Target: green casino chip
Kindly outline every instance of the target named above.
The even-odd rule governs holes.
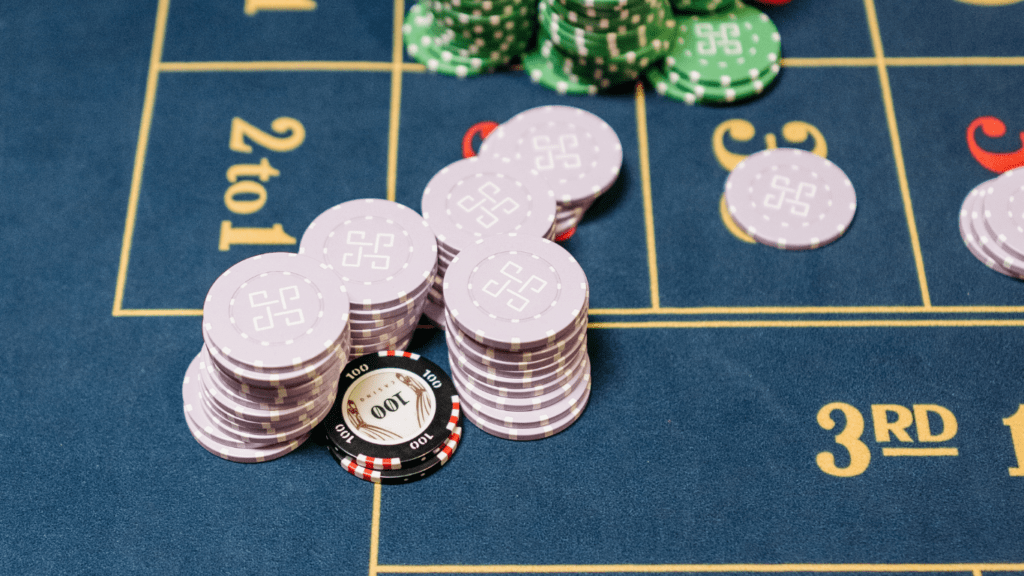
[[[707,14],[726,11],[732,9],[737,2],[734,0],[672,0],[673,8],[677,11],[683,13],[692,13]]]
[[[659,94],[688,104],[705,103],[724,104],[736,102],[752,98],[762,93],[777,77],[781,67],[777,65],[770,68],[767,73],[755,79],[749,80],[727,87],[709,86],[691,82],[672,70],[666,71],[656,68],[647,71],[647,77]]]
[[[549,41],[544,41],[541,46],[522,56],[522,63],[532,82],[536,83],[556,91],[560,94],[583,95],[596,95],[599,89],[598,84],[586,80],[566,69],[571,67],[572,63],[556,50]]]
[[[781,40],[777,29],[769,17],[760,10],[737,1],[735,8],[730,11],[706,15],[693,15],[682,20],[679,26],[677,41],[666,58],[668,64],[691,82],[712,86],[729,86],[758,78],[780,62]]]
[[[553,42],[569,51],[582,55],[619,56],[628,52],[641,50],[649,45],[652,40],[656,39],[664,26],[666,11],[663,7],[650,14],[650,24],[641,24],[623,33],[613,32],[589,32],[582,28],[575,27],[561,17],[545,4],[541,2],[538,13],[539,19],[541,25]]]

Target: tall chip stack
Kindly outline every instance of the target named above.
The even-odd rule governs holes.
[[[427,295],[424,312],[428,319],[439,328],[445,328],[443,282],[448,265],[459,252],[481,238],[501,234],[516,233],[523,237],[554,238],[555,230],[556,205],[554,191],[547,181],[539,176],[537,172],[498,158],[474,157],[457,161],[445,167],[432,177],[424,189],[421,202],[421,212],[436,237],[438,246],[437,273]]]
[[[459,77],[465,77],[490,72],[526,51],[533,41],[536,28],[536,6],[531,0],[420,0],[406,15],[403,27],[403,35],[407,53],[431,71]]]
[[[272,460],[291,452],[309,438],[311,430],[327,415],[335,401],[341,368],[347,363],[350,341],[349,304],[344,284],[323,264],[299,254],[269,253],[244,260],[228,269],[212,285],[205,300],[203,312],[204,347],[189,366],[182,387],[185,420],[195,440],[208,451],[227,460],[250,463]]]
[[[481,144],[479,156],[497,158],[520,170],[535,170],[554,190],[557,203],[555,234],[557,239],[573,230],[596,199],[609,190],[618,178],[622,163],[622,147],[618,136],[608,123],[591,112],[570,106],[553,105],[533,108],[520,113],[496,128]]]
[[[587,345],[589,287],[586,275],[576,260],[563,248],[548,240],[532,237],[522,238],[513,234],[488,237],[463,250],[449,265],[444,286],[449,363],[465,416],[479,428],[492,435],[512,440],[533,440],[548,437],[567,428],[579,418],[588,403],[591,387],[591,371]]]
[[[671,46],[676,26],[668,0],[538,0],[539,35],[537,48],[523,56],[523,65],[532,81],[563,94],[593,94],[621,83],[638,80],[647,68],[663,58]]]
[[[689,104],[704,103],[721,104],[742,101],[761,94],[777,77],[780,71],[781,36],[771,19],[761,11],[740,1],[716,3],[705,0],[675,0],[688,12],[697,12],[678,18],[678,34],[671,50],[663,62],[647,71],[647,77],[659,94]]]
[[[356,199],[334,206],[318,216],[305,231],[300,242],[299,253],[320,260],[342,280],[347,289],[351,308],[351,354],[357,356],[389,349],[404,350],[408,345],[419,322],[437,267],[437,243],[426,221],[413,210],[398,203],[380,199]]]

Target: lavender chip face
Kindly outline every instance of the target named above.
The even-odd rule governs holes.
[[[300,253],[326,263],[345,283],[353,310],[371,310],[392,307],[415,297],[433,277],[437,260],[437,246],[434,236],[425,220],[413,210],[397,203],[379,199],[359,199],[336,205],[318,216],[306,230],[300,243]]]
[[[991,191],[984,196],[984,221],[987,233],[1006,252],[1016,259],[1024,259],[1024,168],[1009,171],[979,187]]]
[[[851,182],[844,172],[831,161],[800,149],[779,148],[767,150],[751,155],[737,166],[727,179],[725,193],[728,209],[735,222],[748,234],[761,243],[782,249],[793,250],[813,249],[829,244],[843,235],[851,224],[856,211],[856,195]]]
[[[488,346],[509,350],[537,347],[559,341],[576,327],[578,319],[587,315],[588,283],[585,274],[578,263],[565,249],[543,238],[521,238],[514,234],[487,238],[466,249],[453,261],[446,274],[444,290],[445,304],[452,320],[470,337]]]
[[[424,217],[442,245],[457,253],[482,238],[511,233],[527,236],[545,237],[554,226],[556,207],[553,190],[535,173],[495,158],[475,157],[454,162],[442,169],[429,181],[423,192],[421,208]]]
[[[481,144],[480,155],[505,159],[523,168],[534,170],[554,188],[556,200],[561,204],[573,204],[596,197],[608,190],[618,177],[622,163],[622,147],[618,136],[608,123],[594,114],[574,107],[553,105],[535,108],[522,112],[500,126]]]
[[[204,303],[203,320],[206,343],[237,364],[261,370],[289,370],[315,362],[331,352],[345,333],[349,318],[349,303],[346,290],[341,280],[323,264],[307,257],[288,253],[270,253],[247,259],[231,267],[214,282]]]

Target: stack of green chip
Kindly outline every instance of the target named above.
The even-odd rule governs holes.
[[[762,92],[778,76],[781,45],[780,36],[776,27],[769,17],[757,9],[737,0],[732,10],[710,14],[694,15],[681,19],[676,42],[662,64],[647,71],[647,77],[660,95],[691,104],[700,102],[717,103],[729,103],[750,98]]]
[[[668,0],[538,0],[539,42],[538,48],[523,57],[523,64],[533,81],[564,94],[592,94],[623,82],[633,81],[641,77],[646,69],[662,59],[671,48],[676,26]]]
[[[406,15],[403,32],[407,53],[432,71],[462,77],[475,75],[491,71],[526,51],[533,41],[537,26],[536,5],[530,0],[420,0]]]
[[[671,0],[673,8],[678,12],[687,13],[709,14],[714,12],[725,11],[732,9],[736,0]]]

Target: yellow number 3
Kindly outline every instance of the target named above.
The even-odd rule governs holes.
[[[824,430],[831,430],[837,425],[830,415],[836,410],[841,411],[846,419],[846,426],[835,438],[835,442],[848,450],[850,461],[846,467],[840,468],[835,465],[835,456],[830,452],[817,453],[816,462],[820,469],[827,474],[839,477],[852,477],[862,474],[868,467],[871,457],[870,449],[860,439],[864,429],[864,419],[859,410],[849,404],[838,402],[834,402],[826,405],[820,409],[817,415],[817,422]]]

